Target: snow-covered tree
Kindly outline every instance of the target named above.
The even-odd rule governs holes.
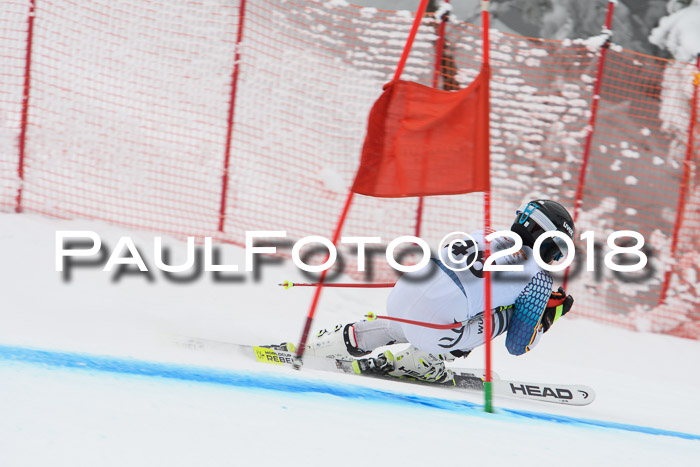
[[[700,0],[670,0],[667,5],[668,16],[661,18],[658,26],[652,32],[649,38],[650,42],[669,51],[676,60],[685,62],[694,60],[700,52]]]
[[[583,2],[579,0],[502,0],[496,4],[507,3],[522,10],[522,16],[531,23],[539,26],[539,36],[550,39],[587,38],[599,34],[604,24],[609,0],[592,0]],[[616,2],[612,28],[614,35],[614,42],[627,49],[647,53],[653,53],[652,47],[645,39],[658,20],[665,12],[665,0],[630,0]]]
[[[696,57],[700,54],[700,0],[670,0],[667,5],[667,11],[671,14],[661,19],[658,27],[653,30],[649,38],[650,42],[669,51],[678,62],[668,64],[664,72],[664,82],[661,96],[662,100],[660,115],[663,122],[664,129],[681,134],[687,131],[690,114],[690,101],[692,96],[693,86],[692,79]],[[678,100],[689,102],[688,108],[678,108]]]
[[[492,27],[507,32],[532,37],[541,37],[553,39],[568,39],[586,38],[600,34],[605,18],[608,0],[491,0]],[[651,30],[657,25],[660,18],[668,13],[669,3],[674,3],[673,8],[679,8],[687,5],[692,0],[617,0],[613,22],[614,42],[630,50],[655,55],[662,51],[650,43],[647,38]],[[480,0],[451,0],[455,18],[479,25],[480,17]],[[353,4],[372,6],[383,9],[394,10],[415,10],[420,0],[348,0]]]

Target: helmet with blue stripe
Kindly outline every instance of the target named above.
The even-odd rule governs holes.
[[[545,232],[553,231],[561,232],[573,240],[575,230],[573,220],[567,210],[560,203],[550,200],[535,200],[522,204],[516,211],[516,218],[510,230],[521,236],[524,244],[533,247],[536,239]],[[544,262],[557,261],[567,254],[568,248],[566,243],[563,239],[556,237],[550,237],[542,242],[540,249],[540,256]]]

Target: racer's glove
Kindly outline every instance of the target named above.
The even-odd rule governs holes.
[[[562,316],[569,312],[574,302],[573,296],[569,295],[567,296],[562,286],[557,291],[553,291],[548,302],[543,315],[541,323],[543,327],[543,332],[547,332],[554,322]]]

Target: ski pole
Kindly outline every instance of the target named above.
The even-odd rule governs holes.
[[[369,322],[378,319],[382,319],[404,323],[419,326],[435,329],[447,330],[448,329],[456,329],[461,328],[482,317],[482,313],[468,320],[447,324],[439,324],[417,321],[393,317],[387,316],[379,316],[372,312],[370,312],[365,315]]]
[[[448,329],[458,329],[469,325],[478,320],[483,319],[484,313],[482,312],[466,320],[461,321],[448,324],[438,324],[411,320],[388,316],[379,316],[372,312],[368,312],[365,316],[370,322],[376,319],[382,319],[404,323],[419,326],[435,329],[447,330]],[[498,307],[492,310],[492,313],[507,310],[514,307],[514,305],[507,305]]]
[[[334,287],[357,288],[382,288],[393,287],[395,283],[330,283],[324,283],[322,287]],[[284,287],[287,290],[293,287],[298,286],[303,286],[314,287],[318,285],[318,283],[296,283],[289,281],[285,281],[277,285]]]

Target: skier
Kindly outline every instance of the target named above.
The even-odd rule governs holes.
[[[471,233],[479,248],[477,254],[473,240],[453,243],[451,260],[444,246],[439,258],[433,258],[423,270],[405,274],[395,283],[387,302],[387,315],[391,317],[437,324],[450,324],[468,321],[467,325],[454,329],[438,329],[384,319],[351,323],[318,332],[305,349],[306,354],[346,360],[352,359],[355,373],[380,372],[399,377],[408,376],[422,380],[442,383],[452,381],[453,374],[444,363],[468,355],[472,349],[485,343],[483,326],[484,286],[482,278],[484,231]],[[523,265],[523,272],[492,272],[492,339],[507,331],[505,345],[512,355],[521,355],[532,349],[556,320],[570,310],[574,300],[560,288],[552,292],[553,280],[549,273],[538,266],[533,255],[534,242],[546,231],[558,231],[574,239],[574,226],[571,216],[561,204],[550,200],[534,200],[520,206],[510,230],[522,237],[523,247],[517,252],[498,258],[493,264]],[[540,258],[549,265],[567,255],[567,245],[561,238],[550,237],[540,245]],[[406,349],[394,353],[389,349],[375,358],[364,358],[379,346],[410,343]],[[507,237],[498,237],[490,243],[492,254],[513,246],[513,240]],[[469,269],[454,272],[445,265],[458,269],[474,261],[474,255],[476,260]],[[466,256],[467,262],[457,263]]]

